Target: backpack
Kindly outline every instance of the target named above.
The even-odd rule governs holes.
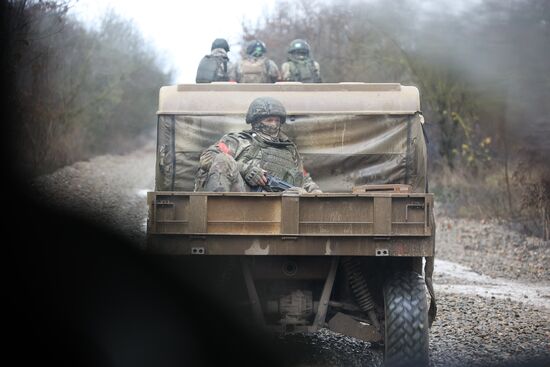
[[[239,82],[244,83],[266,83],[270,82],[268,75],[267,65],[266,59],[261,58],[254,60],[250,59],[246,59],[242,60],[241,65],[241,70],[242,76]]]
[[[292,60],[288,62],[290,62],[291,73],[293,80],[303,82],[310,82],[317,83],[321,82],[321,81],[315,69],[314,61],[311,58],[303,61]]]
[[[227,72],[227,61],[220,57],[209,55],[205,55],[201,60],[198,67],[197,72],[196,79],[196,83],[209,83],[215,81],[228,81],[229,79]],[[222,73],[219,72],[221,69]]]

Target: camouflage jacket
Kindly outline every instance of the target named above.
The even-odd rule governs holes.
[[[297,187],[301,187],[308,192],[319,189],[319,187],[304,169],[302,160],[294,143],[288,139],[288,137],[282,133],[279,134],[279,141],[275,142],[269,141],[264,139],[252,130],[235,133],[229,133],[225,135],[216,143],[205,150],[201,155],[200,162],[207,162],[200,166],[201,171],[206,172],[209,170],[212,159],[207,159],[219,154],[227,154],[234,158],[236,162],[240,163],[244,166],[253,165],[258,166],[265,170],[270,174],[279,178]]]
[[[280,73],[277,64],[272,60],[263,56],[258,58],[250,57],[245,58],[237,63],[233,69],[232,67],[232,72],[229,79],[240,83],[274,83],[280,80]]]
[[[296,81],[305,82],[318,83],[322,82],[320,71],[320,67],[318,62],[310,58],[307,58],[303,60],[296,60],[290,59],[286,62],[282,64],[281,69],[281,76],[283,81]]]
[[[217,71],[217,80],[222,81],[230,80],[229,79],[229,73],[232,68],[231,62],[230,62],[226,51],[222,48],[216,48],[211,51],[211,56],[220,58],[224,62],[220,63],[220,66]],[[225,62],[225,66],[224,68],[224,64]]]

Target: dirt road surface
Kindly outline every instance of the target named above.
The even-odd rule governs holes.
[[[537,238],[528,237],[512,230],[504,223],[496,221],[477,221],[453,218],[437,213],[436,263],[434,277],[434,284],[438,302],[438,316],[430,332],[430,352],[432,366],[489,366],[550,364],[550,244]],[[153,139],[142,148],[125,156],[101,156],[85,162],[80,162],[38,179],[34,184],[42,200],[53,203],[78,215],[86,215],[126,236],[143,249],[147,213],[146,192],[154,189],[155,153]],[[343,366],[376,366],[382,363],[381,353],[366,343],[324,330],[315,335],[291,337],[283,342],[302,346],[302,352],[288,357],[288,365]]]

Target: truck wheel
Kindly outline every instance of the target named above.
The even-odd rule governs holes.
[[[424,281],[420,275],[414,272],[401,272],[393,275],[386,282],[383,289],[385,313],[385,354],[384,358],[386,367],[405,366],[428,366],[429,362],[428,315],[427,299]]]

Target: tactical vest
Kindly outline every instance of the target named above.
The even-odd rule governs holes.
[[[267,59],[260,59],[254,60],[248,59],[244,59],[241,63],[241,74],[242,74],[240,82],[243,83],[267,83],[269,82],[267,66]]]
[[[289,60],[290,65],[290,72],[294,81],[306,82],[315,83],[319,83],[320,79],[315,69],[314,61],[311,59],[304,60]]]
[[[242,140],[242,144],[246,145],[240,154],[235,159],[240,162],[247,163],[251,162],[258,165],[272,175],[277,177],[295,186],[301,187],[303,183],[304,177],[300,159],[295,145],[291,142],[284,142],[274,143],[261,141],[251,135],[253,133],[240,133],[239,135]]]

